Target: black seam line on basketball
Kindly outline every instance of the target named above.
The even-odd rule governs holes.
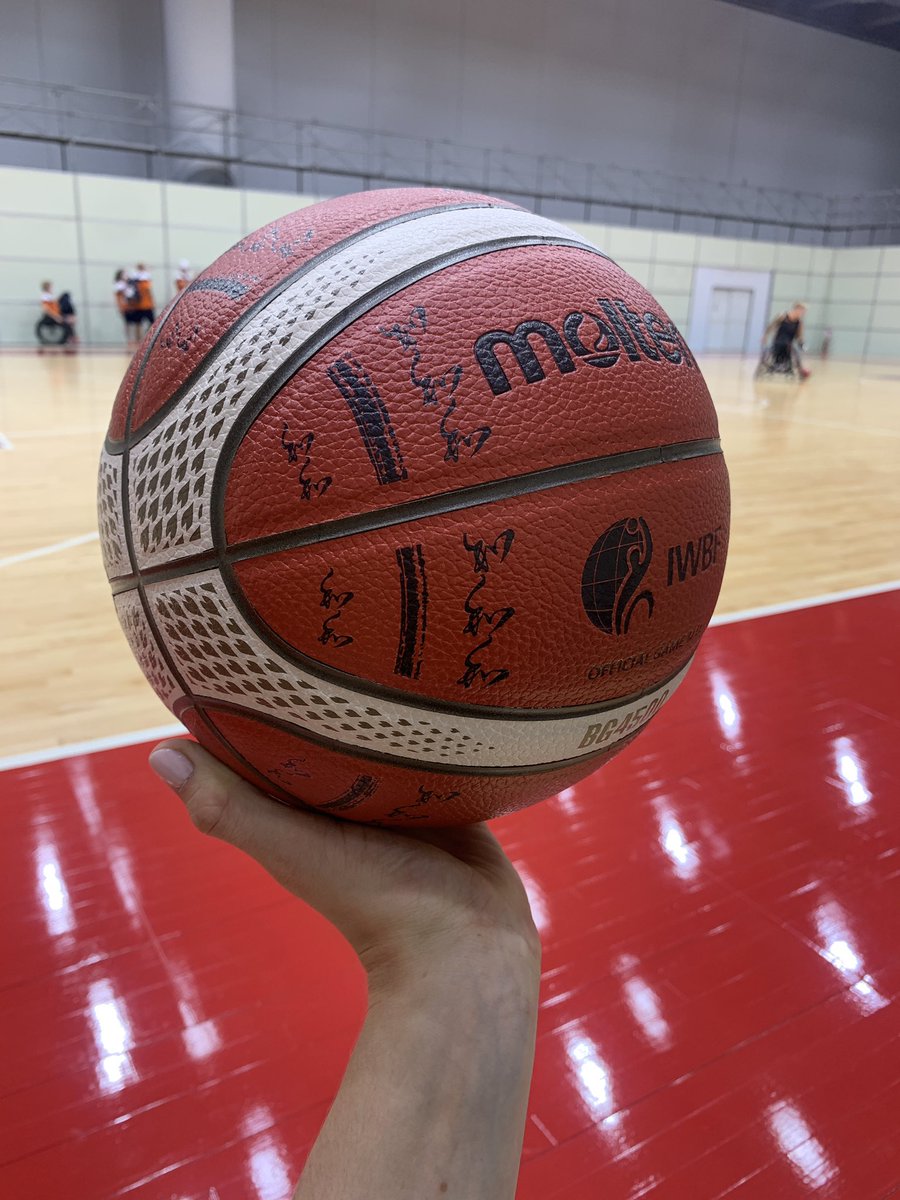
[[[601,716],[617,709],[634,704],[666,688],[691,664],[696,652],[696,648],[662,679],[644,688],[626,695],[589,704],[550,709],[501,707],[454,702],[415,693],[407,693],[357,677],[349,676],[356,686],[351,690],[364,694],[367,699],[381,699],[420,711],[424,714],[437,713],[455,718],[485,719],[534,723]],[[185,695],[192,695],[190,688],[185,687]],[[246,712],[256,712],[255,709],[241,708]],[[330,681],[322,679],[323,688]]]
[[[186,694],[190,692],[185,679],[175,662],[161,634],[148,600],[144,581],[138,576],[138,597],[144,617],[150,631],[155,646],[165,662],[174,683]],[[128,481],[129,455],[126,451],[123,460],[122,475],[123,517],[126,551],[133,569],[135,564],[133,532],[130,519],[130,507],[127,487]]]
[[[261,537],[227,547],[221,553],[229,564],[366,533],[555,488],[607,477],[620,473],[702,457],[722,455],[720,440],[715,438],[665,445],[600,457],[504,478],[443,493],[345,518],[339,518],[302,529]],[[214,549],[172,563],[141,569],[142,579],[155,582],[195,573],[217,565],[220,555]],[[135,575],[116,577],[110,581],[114,594],[134,586]]]
[[[236,607],[250,627],[263,641],[293,660],[297,658],[296,650],[285,643],[255,614],[247,603],[225,556],[224,491],[232,460],[245,434],[266,406],[299,367],[363,314],[409,285],[457,263],[501,250],[534,245],[555,245],[566,246],[608,258],[603,252],[574,238],[524,235],[516,238],[490,239],[470,247],[440,255],[399,274],[364,296],[330,321],[284,362],[254,394],[226,438],[214,476],[210,500],[211,530],[221,577]],[[162,329],[162,324],[148,346],[134,383],[126,415],[122,476],[123,511],[127,552],[132,573],[137,575],[137,585],[142,608],[155,640],[175,682],[190,696],[190,690],[161,637],[147,599],[144,581],[136,567],[128,490],[130,470],[131,420],[138,387],[151,350]],[[322,664],[316,664],[316,674],[346,679],[344,672],[332,672]],[[148,431],[149,422],[141,427],[141,440]],[[492,208],[491,205],[462,205],[466,207]],[[334,248],[329,247],[322,255],[329,258]],[[166,407],[168,412],[174,402],[170,400]],[[355,241],[365,234],[354,235]],[[373,687],[372,694],[381,694]]]
[[[168,669],[173,682],[186,696],[190,696],[190,689],[184,676],[174,660],[162,635],[148,599],[144,580],[138,579],[138,593],[139,601],[155,647],[162,657]],[[126,549],[133,563],[133,536],[129,519],[127,490],[123,498],[123,509],[125,516]],[[127,474],[128,456],[126,453],[122,478],[127,484]]]
[[[248,431],[268,405],[299,368],[363,315],[416,282],[430,277],[451,266],[496,252],[536,245],[568,246],[592,254],[594,249],[573,238],[530,235],[490,239],[438,255],[401,272],[374,288],[327,322],[292,353],[251,396],[225,438],[214,473],[210,491],[209,514],[210,528],[220,577],[236,609],[247,625],[269,648],[293,662],[303,662],[321,678],[335,678],[345,686],[353,686],[348,675],[301,655],[275,633],[246,600],[227,555],[228,548],[225,528],[224,495],[233,460]]]
[[[281,293],[329,259],[356,243],[386,229],[445,212],[478,209],[493,209],[506,212],[524,211],[488,203],[464,203],[434,206],[406,213],[370,225],[327,247],[283,278],[242,312],[159,410],[139,427],[140,441],[157,426],[226,350],[243,328],[264,308],[273,302]],[[129,418],[150,353],[173,313],[179,299],[188,293],[188,288],[176,297],[169,312],[156,331],[143,356],[129,399]],[[105,447],[109,454],[118,455],[133,444],[130,426],[126,425],[125,439],[118,441],[106,438]],[[596,248],[596,253],[608,258],[603,252]]]
[[[322,686],[333,685],[362,694],[368,698],[385,700],[427,712],[433,710],[455,716],[523,720],[563,719],[583,715],[596,715],[642,698],[668,683],[690,662],[693,652],[663,680],[638,692],[598,703],[550,709],[527,709],[451,701],[408,693],[390,685],[377,682],[337,668],[306,655],[284,639],[249,606],[230,569],[226,573],[218,563],[220,577],[237,609],[249,628],[274,653],[318,679]],[[190,694],[190,689],[185,683],[183,690]]]
[[[132,448],[163,420],[200,374],[222,354],[236,335],[254,315],[299,278],[348,246],[378,231],[442,212],[463,209],[508,209],[504,206],[487,203],[470,202],[462,204],[441,205],[398,215],[383,222],[374,223],[320,252],[279,283],[240,316],[201,362],[185,383],[140,430],[140,438],[132,442],[132,419],[139,388],[152,351],[185,291],[169,302],[167,314],[148,341],[132,385],[125,416],[124,439],[118,454],[122,459],[120,483],[123,509],[123,522],[127,556],[132,575],[136,575],[138,595],[145,619],[173,680],[187,694],[191,694],[185,680],[163,640],[148,601],[144,584],[137,569],[129,497],[130,461]],[[226,571],[225,585],[232,590]]]
[[[131,461],[130,433],[133,408],[137,394],[137,389],[152,348],[163,326],[163,321],[148,345],[136,376],[126,412],[125,433],[125,446],[123,451],[120,484],[123,510],[123,528],[128,559],[133,572],[137,572],[134,545],[134,533],[131,518],[129,488]],[[154,644],[165,662],[173,682],[184,694],[189,695],[190,691],[185,678],[170,652],[163,638],[147,597],[145,584],[137,571],[139,602]],[[170,315],[180,297],[181,293],[171,304]]]
[[[305,344],[316,342],[316,349],[305,357],[309,358],[361,315],[398,291],[442,269],[495,251],[537,245],[560,246],[595,255],[614,263],[610,257],[598,248],[582,242],[574,234],[570,237],[534,234],[489,240],[426,261],[389,281],[337,315]],[[190,381],[177,390],[161,409],[141,425],[133,439],[129,425],[127,442],[111,444],[106,452],[120,454],[126,446],[130,448],[138,444],[164,420],[199,377],[200,371],[209,368],[230,343],[232,331],[239,331],[247,322],[242,318],[228,333],[192,375]],[[258,309],[248,309],[247,319],[274,300],[283,291],[324,260],[341,251],[348,243],[343,243],[323,253],[267,295],[265,303],[257,302]],[[306,361],[300,346],[270,378],[281,377],[285,364],[292,363],[294,372]],[[374,226],[347,241],[357,240],[381,228]],[[490,205],[474,206],[450,206],[454,208],[478,207],[488,209]],[[386,224],[404,223],[414,218],[409,217]],[[327,330],[329,335],[322,341],[321,334]],[[286,375],[276,392],[290,376]],[[136,396],[137,379],[133,389]]]
[[[126,411],[125,430],[125,446],[122,456],[120,483],[122,503],[123,528],[126,552],[132,572],[137,572],[134,544],[134,532],[131,520],[129,492],[130,466],[130,451],[128,445],[133,408],[137,392],[137,387],[152,348],[159,333],[157,329],[157,334],[150,340],[135,379]],[[138,597],[142,612],[155,645],[167,666],[173,683],[185,693],[189,692],[185,679],[176,665],[161,635],[147,597],[144,582],[137,573]],[[177,303],[177,298],[172,303],[172,309]]]
[[[489,204],[463,204],[436,207],[398,216],[369,226],[321,251],[278,282],[242,312],[159,410],[140,427],[140,441],[155,428],[190,389],[201,375],[224,353],[237,335],[256,314],[271,303],[285,290],[310,270],[347,246],[374,232],[427,215],[451,209],[484,208],[496,207]],[[134,401],[152,350],[172,316],[178,301],[189,289],[185,289],[170,304],[168,312],[157,328],[144,353],[129,396],[124,440],[118,441],[106,438],[105,447],[109,454],[121,454],[132,445],[130,424]]]
[[[509,499],[641,469],[702,457],[722,455],[720,439],[703,439],[695,441],[620,453],[509,477],[369,512],[363,515],[338,519],[289,533],[278,534],[228,547],[225,553],[230,563],[238,562],[282,551],[353,536]]]
[[[198,720],[202,722],[214,740],[222,744],[229,754],[239,761],[254,778],[256,786],[292,806],[301,806],[315,812],[314,806],[305,803],[267,777],[264,773],[235,748],[228,738],[216,727],[206,713],[203,702],[189,696],[184,696],[173,706],[173,714],[178,720],[182,720],[183,714],[189,709],[196,713]]]
[[[185,292],[181,292],[168,303],[161,312],[158,325],[150,337],[142,354],[141,360],[132,385],[127,405],[126,414],[124,440],[120,443],[110,443],[119,447],[116,453],[122,454],[129,448],[131,441],[131,426],[134,408],[140,386],[152,352],[168,322]]]
[[[401,766],[416,771],[425,771],[447,775],[498,776],[514,776],[546,774],[583,763],[590,763],[631,739],[631,734],[587,754],[546,763],[487,767],[460,764],[450,757],[446,761],[432,762],[409,756],[403,756],[330,738],[306,727],[230,702],[198,695],[193,700],[194,706],[200,705],[211,712],[219,711],[236,715],[285,732],[345,755],[377,762]]]

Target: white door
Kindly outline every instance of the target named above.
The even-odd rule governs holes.
[[[752,309],[753,293],[751,289],[727,287],[713,287],[710,299],[708,314],[706,349],[711,352],[728,353],[746,353],[748,330]]]
[[[711,351],[745,353],[755,355],[769,317],[771,286],[771,273],[719,268],[696,267],[694,275],[688,343],[695,352]],[[716,305],[716,318],[711,322],[711,310],[714,300]],[[749,301],[749,313],[745,313],[744,303]]]

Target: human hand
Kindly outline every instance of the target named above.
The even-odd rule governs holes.
[[[181,797],[196,828],[244,850],[288,890],[312,906],[344,934],[374,981],[405,975],[429,956],[482,950],[538,967],[541,950],[522,881],[486,824],[449,829],[384,830],[289,807],[267,797],[191,741],[181,740],[157,746],[150,758],[151,766]]]
[[[307,1163],[294,1200],[413,1200],[447,1191],[476,1200],[512,1200],[516,1184],[534,1052],[540,966],[539,941],[522,882],[487,826],[390,832],[284,806],[249,785],[193,742],[166,743],[151,754],[151,765],[181,796],[196,827],[246,851],[289,890],[319,911],[348,938],[369,975],[369,1010],[340,1089]]]

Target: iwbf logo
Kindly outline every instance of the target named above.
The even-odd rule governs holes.
[[[606,634],[626,635],[637,605],[646,604],[648,618],[652,616],[654,604],[653,593],[648,589],[638,591],[652,559],[652,539],[648,523],[641,517],[628,517],[610,526],[595,543],[585,563],[582,578],[582,602],[587,616],[596,627]]]

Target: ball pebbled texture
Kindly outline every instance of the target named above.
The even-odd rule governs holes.
[[[351,196],[305,208],[245,238],[213,264],[161,314],[132,361],[116,397],[97,487],[101,543],[120,623],[152,687],[205,747],[277,798],[346,819],[400,826],[463,824],[511,812],[568,786],[626,747],[676,691],[716,605],[728,544],[729,495],[715,412],[698,366],[677,329],[649,293],[580,235],[504,202],[444,189],[396,189]]]

